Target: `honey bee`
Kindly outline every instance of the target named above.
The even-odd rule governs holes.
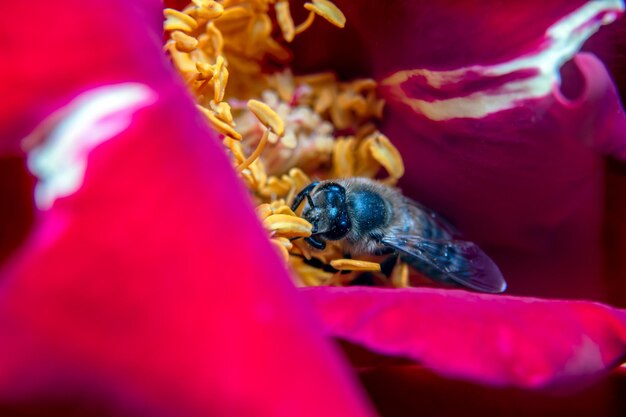
[[[462,239],[459,232],[447,221],[433,211],[402,195],[397,189],[366,178],[351,178],[313,182],[300,191],[296,196],[292,205],[293,212],[306,200],[301,216],[313,225],[312,235],[304,240],[312,247],[319,250],[325,249],[327,241],[338,241],[345,251],[355,256],[367,254],[378,255],[396,254],[417,271],[432,279],[447,283],[451,283],[482,292],[495,293],[503,292],[507,285],[498,267],[475,243]]]

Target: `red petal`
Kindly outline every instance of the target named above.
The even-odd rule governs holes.
[[[455,119],[437,122],[429,121],[414,114],[412,118],[399,107],[389,112],[387,133],[394,139],[411,170],[407,171],[404,184],[405,190],[419,200],[450,218],[472,240],[476,241],[494,258],[506,277],[511,293],[606,300],[606,290],[603,286],[603,256],[602,239],[604,168],[604,153],[621,154],[626,145],[626,119],[613,85],[602,65],[590,55],[579,55],[575,61],[586,83],[576,100],[567,100],[557,92],[544,98],[520,103],[518,107],[477,119]]]
[[[546,300],[477,294],[460,291],[423,289],[391,290],[364,288],[310,288],[303,291],[314,303],[330,334],[365,347],[377,353],[411,359],[442,375],[491,385],[530,388],[568,388],[593,381],[617,365],[626,353],[626,311],[591,302]]]
[[[118,410],[144,408],[152,415],[342,415],[369,415],[342,363],[320,334],[266,238],[229,163],[189,99],[180,94],[166,96],[162,91],[157,104],[137,112],[131,128],[90,152],[84,183],[76,193],[57,200],[49,211],[43,212],[33,236],[2,277],[0,300],[0,397],[5,403],[26,395],[35,400],[54,393],[87,396],[85,401],[110,401]]]
[[[4,65],[0,66],[0,154],[20,152],[20,141],[42,120],[52,112],[89,87],[130,80],[139,80],[146,84],[155,85],[173,81],[172,74],[164,70],[169,66],[161,49],[162,15],[161,2],[157,0],[107,1],[107,2],[72,0],[59,3],[38,0],[30,2],[7,1],[0,4],[0,35]]]
[[[44,404],[43,415],[52,413],[46,405],[76,405],[82,414],[187,416],[372,415],[343,362],[322,334],[319,326],[300,299],[277,255],[273,252],[244,192],[221,148],[162,54],[159,34],[162,20],[158,2],[71,1],[57,7],[48,2],[9,2],[0,9],[0,39],[8,47],[3,56],[13,64],[0,68],[0,87],[4,101],[0,109],[1,149],[17,151],[18,141],[46,116],[88,90],[121,82],[152,92],[149,100],[99,119],[77,137],[76,146],[63,152],[50,173],[44,169],[39,186],[55,178],[59,167],[78,169],[77,187],[58,192],[51,208],[40,212],[30,238],[3,268],[0,279],[0,412],[12,406],[28,409],[31,404]],[[87,109],[83,102],[71,111]],[[130,116],[132,124],[120,132]]]
[[[615,372],[601,382],[571,395],[565,395],[511,388],[488,387],[440,377],[417,365],[411,366],[391,366],[374,368],[362,372],[361,378],[380,414],[386,417],[405,417],[408,410],[419,410],[419,415],[438,416],[496,416],[519,417],[624,417],[624,394],[626,394],[626,374],[622,372]]]

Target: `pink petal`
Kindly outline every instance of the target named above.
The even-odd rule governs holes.
[[[580,44],[577,33],[600,24],[602,18],[620,9],[611,2],[591,2],[566,10],[551,21],[539,19],[534,23],[545,32],[534,32],[538,41],[533,48],[512,49],[518,54],[496,55],[490,61],[475,60],[432,72],[427,63],[416,68],[443,77],[435,98],[424,96],[424,80],[414,76],[397,85],[392,80],[385,88],[389,103],[386,132],[395,142],[405,157],[409,170],[403,184],[406,192],[450,218],[472,240],[476,240],[495,260],[508,280],[510,293],[559,297],[582,297],[600,300],[608,299],[603,280],[602,224],[604,175],[603,155],[609,153],[620,157],[626,144],[626,119],[612,82],[601,63],[589,55],[580,55],[574,60],[582,81],[577,97],[569,100],[558,89],[558,63],[567,58]],[[506,36],[498,36],[496,23],[483,27],[502,42],[510,42]],[[456,72],[464,75],[458,83],[444,78]],[[555,34],[555,27],[570,27],[569,35]],[[509,29],[516,28],[514,18]]]
[[[3,274],[0,296],[0,403],[25,397],[37,400],[53,395],[85,397],[94,404],[103,401],[114,404],[113,410],[149,410],[150,415],[370,415],[344,366],[321,335],[268,242],[231,167],[190,100],[185,95],[160,92],[157,103],[136,111],[131,128],[99,145],[90,152],[83,184],[77,191],[54,201],[52,208],[41,213],[35,232]]]
[[[0,105],[0,154],[19,154],[21,147],[20,142],[33,128],[53,111],[66,104],[75,96],[91,86],[137,79],[150,86],[174,81],[161,49],[162,15],[161,1],[155,0],[109,1],[105,2],[73,0],[57,3],[38,0],[32,2],[6,1],[0,5],[0,35],[4,65],[0,66],[0,95],[3,99]]]
[[[39,211],[30,237],[0,270],[0,411],[32,409],[49,416],[59,404],[83,415],[236,416],[373,415],[348,370],[293,287],[284,267],[270,245],[223,151],[161,53],[159,29],[162,20],[158,2],[100,2],[83,0],[56,5],[46,2],[4,4],[0,9],[0,26],[5,58],[17,65],[0,68],[0,89],[5,100],[0,108],[1,151],[19,152],[19,140],[50,114],[63,108],[62,122],[75,121],[67,127],[62,123],[47,125],[47,141],[30,150],[28,167],[39,176]],[[85,109],[112,89],[119,89],[113,101]],[[58,139],[71,138],[70,143],[52,140],[64,128]],[[135,92],[119,102],[125,91]],[[139,9],[147,4],[147,15]]]
[[[484,386],[438,376],[418,365],[408,366],[381,366],[361,372],[361,378],[380,414],[386,417],[405,417],[408,410],[419,410],[420,415],[437,416],[467,416],[548,417],[622,417],[624,413],[624,399],[626,376],[625,372],[612,372],[610,377],[588,388],[566,396],[542,391]]]
[[[478,119],[455,119],[436,123],[417,116],[411,118],[401,110],[389,113],[387,132],[396,142],[411,169],[405,178],[405,189],[419,200],[446,215],[473,240],[477,241],[495,260],[509,282],[509,291],[513,293],[559,297],[581,297],[601,300],[607,297],[602,281],[602,233],[604,166],[602,151],[617,153],[626,142],[625,118],[612,84],[602,66],[591,55],[581,55],[575,61],[588,83],[576,101],[568,101],[555,91],[555,95],[521,104],[516,108]]]
[[[20,243],[24,240],[32,225],[33,219],[33,200],[32,196],[34,179],[27,171],[23,158],[0,158],[0,198],[3,202],[0,206],[0,264],[1,266]]]
[[[312,300],[330,335],[361,345],[377,353],[411,359],[441,375],[491,385],[538,389],[567,389],[594,381],[620,363],[626,353],[626,311],[591,302],[547,300],[478,294],[455,290],[409,289],[403,291],[353,287],[349,288],[310,288],[302,291]]]

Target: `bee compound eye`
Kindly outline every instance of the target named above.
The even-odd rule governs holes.
[[[331,240],[337,240],[343,238],[349,231],[351,227],[351,222],[347,215],[344,213],[337,217],[332,223],[331,227],[329,231],[325,233],[326,237]]]

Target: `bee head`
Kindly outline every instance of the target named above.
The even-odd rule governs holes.
[[[308,202],[301,216],[313,225],[313,234],[329,240],[338,240],[342,238],[350,231],[351,223],[348,213],[348,208],[346,202],[346,191],[344,187],[336,183],[330,182],[326,182],[313,191],[314,186],[310,188],[308,187],[301,191],[296,200],[302,201],[306,197]]]

